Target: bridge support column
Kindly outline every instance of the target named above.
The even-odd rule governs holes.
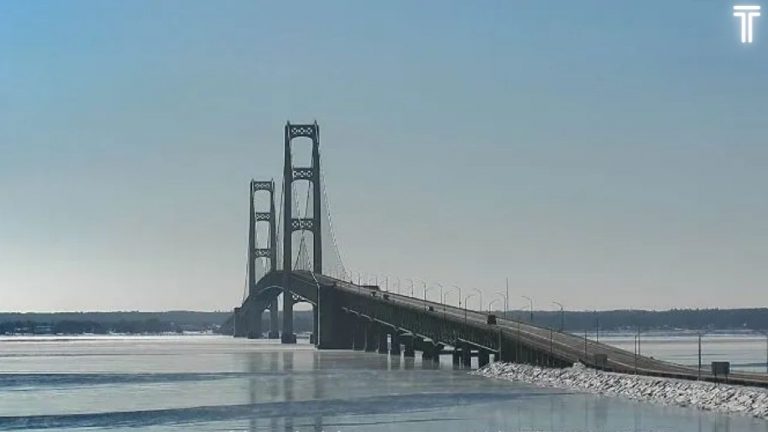
[[[319,327],[319,320],[318,322],[319,316],[318,309],[316,305],[312,305],[313,319],[313,331],[310,338],[310,343],[311,343],[317,346],[319,343],[317,338]]]
[[[275,297],[270,304],[269,308],[270,324],[270,330],[268,334],[268,339],[277,339],[280,337],[279,328],[278,303],[278,299],[279,298]]]
[[[461,360],[462,366],[467,367],[467,368],[471,367],[471,347],[470,345],[465,343],[461,345]]]
[[[426,360],[431,361],[438,364],[440,359],[439,355],[442,350],[443,346],[439,344],[436,344],[432,342],[424,342],[423,345],[424,346],[422,356],[422,361]]]
[[[261,306],[258,305],[254,308],[250,308],[250,310],[247,314],[247,323],[248,331],[247,337],[250,339],[258,339],[262,337],[262,316],[263,310]]]
[[[330,287],[321,285],[319,289],[317,306],[313,306],[314,332],[314,341],[318,349],[352,349],[356,331],[360,326],[354,316],[343,311],[340,306],[339,293]]]
[[[388,334],[386,330],[383,326],[379,325],[378,332],[378,353],[383,354],[388,354]]]
[[[247,321],[244,313],[240,307],[235,307],[233,315],[233,337],[247,337]]]
[[[411,358],[415,357],[415,343],[413,335],[402,335],[401,338],[404,343],[404,351],[403,353],[404,357],[411,357]]]
[[[367,322],[365,329],[366,329],[365,350],[367,352],[375,352],[378,348],[378,326],[373,322]]]
[[[292,294],[286,288],[283,292],[283,317],[281,341],[284,344],[296,344],[296,335],[294,334],[293,319],[293,301]]]
[[[399,357],[401,354],[401,346],[400,336],[397,330],[393,330],[391,333],[390,346],[390,355]]]
[[[478,364],[479,368],[481,368],[489,364],[490,360],[490,352],[484,349],[479,349],[478,354]]]
[[[354,350],[359,351],[365,350],[365,342],[366,338],[365,331],[365,327],[366,323],[358,317],[354,317],[356,318],[352,318],[353,324],[352,333],[353,331],[353,346]]]

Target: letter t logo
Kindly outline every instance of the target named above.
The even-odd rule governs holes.
[[[734,12],[733,15],[740,18],[741,24],[741,43],[753,43],[753,19],[762,15],[760,14],[761,7],[758,5],[737,5],[733,7]]]

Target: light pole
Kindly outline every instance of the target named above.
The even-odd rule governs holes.
[[[761,333],[766,339],[766,372],[768,375],[768,331],[764,332],[758,332]]]
[[[435,288],[433,287],[428,287],[426,283],[427,282],[424,282],[423,289],[423,297],[424,305],[426,308],[427,297],[427,293],[431,288]]]
[[[458,289],[458,298],[459,296],[458,303],[460,308],[461,306],[461,289],[458,287],[454,285],[451,286],[453,287],[449,289],[444,292],[443,296],[442,301],[445,305],[446,302],[445,299],[448,295],[450,293]]]
[[[474,296],[474,294],[470,294],[465,297],[464,298],[464,313],[465,323],[467,320],[467,305],[468,299]]]
[[[702,332],[697,332],[698,338],[698,377],[699,381],[701,379],[702,361]]]
[[[443,297],[444,288],[442,284],[436,282],[433,284],[440,288],[440,298],[442,303],[445,303],[442,301]]]
[[[560,331],[561,333],[564,329],[564,308],[562,304],[556,301],[551,302],[559,307],[560,309]]]
[[[396,287],[396,292],[399,296],[400,292],[400,279],[399,277],[395,277],[397,284],[396,283],[397,289]]]
[[[461,289],[460,287],[456,285],[452,285],[452,287],[456,288],[458,291],[458,307],[461,308],[461,301],[462,297],[461,293]]]
[[[499,296],[500,296],[500,300],[502,300],[504,310],[502,315],[505,319],[506,317],[506,312],[508,303],[508,299],[506,298],[504,293],[500,292],[497,292],[496,295]]]
[[[698,377],[699,381],[701,379],[702,367],[702,338],[708,333],[710,332],[706,331],[701,331],[701,330],[697,332],[698,342]]]
[[[503,315],[506,320],[508,312],[509,308],[509,305],[508,292],[497,292],[496,294],[502,297],[504,301],[504,311]]]
[[[405,279],[408,280],[410,284],[410,296],[413,297],[414,295],[414,283],[413,279],[409,278]]]
[[[596,337],[596,342],[599,342],[599,312],[597,311],[595,311],[595,319]]]
[[[506,316],[509,312],[510,307],[509,302],[509,279],[507,276],[505,279],[505,296],[506,300],[505,309],[506,310],[505,314],[505,318],[509,318]]]
[[[427,283],[423,280],[419,279],[415,279],[416,281],[421,283],[422,285],[422,289],[424,293],[427,289]]]
[[[636,335],[634,337],[634,346],[635,350],[634,363],[635,373],[637,376],[638,363],[638,359],[641,355],[641,332],[639,326],[636,331]]]
[[[481,311],[482,313],[484,303],[483,300],[482,295],[482,291],[476,288],[470,288],[474,291],[477,292],[479,296],[480,306],[479,311]],[[465,302],[465,306],[466,308],[466,304]]]
[[[488,314],[491,314],[492,310],[493,310],[492,307],[495,303],[499,301],[499,299],[493,299],[488,305]]]
[[[531,298],[527,296],[524,295],[520,296],[528,300],[530,308],[530,322],[533,323],[533,302]]]

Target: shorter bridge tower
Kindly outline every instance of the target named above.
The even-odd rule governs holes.
[[[269,260],[269,265],[264,271],[275,271],[277,266],[277,246],[276,216],[274,194],[275,190],[274,181],[263,181],[251,180],[249,187],[249,238],[247,258],[248,276],[248,297],[252,300],[256,295],[256,287],[259,270],[257,262],[260,258]],[[235,312],[235,335],[246,336],[250,338],[260,338],[262,333],[262,310],[257,308],[253,310],[237,308]],[[270,325],[269,338],[279,338],[278,321],[278,305],[276,296],[268,305],[270,312]],[[257,243],[257,226],[259,222],[267,223],[269,234],[266,247],[260,248]],[[269,211],[257,211],[255,197],[258,192],[266,192],[269,196]],[[245,305],[250,304],[246,300]]]

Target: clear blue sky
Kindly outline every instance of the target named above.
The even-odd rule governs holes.
[[[510,278],[513,308],[525,302],[519,295],[533,296],[537,307],[550,308],[554,299],[573,309],[767,306],[768,292],[768,16],[758,18],[754,45],[740,45],[738,20],[731,16],[731,2],[690,0],[629,2],[582,1],[374,2],[138,1],[3,1],[0,5],[0,310],[230,309],[242,298],[247,217],[247,181],[252,177],[280,177],[282,166],[282,127],[285,121],[321,123],[323,158],[336,229],[346,265],[352,270],[483,288],[488,299]]]

